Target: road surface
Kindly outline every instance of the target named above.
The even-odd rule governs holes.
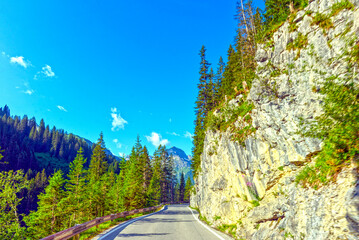
[[[188,207],[189,206],[184,204],[182,205],[173,205],[165,206],[163,210],[149,215],[140,217],[123,223],[97,236],[95,239],[101,240],[140,239],[154,239],[159,240],[168,239],[195,240],[199,239],[208,240],[224,240],[231,239],[230,237],[211,228],[201,222],[198,221],[198,213]]]

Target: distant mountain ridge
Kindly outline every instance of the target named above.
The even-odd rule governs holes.
[[[180,179],[180,175],[182,171],[184,174],[185,179],[188,179],[186,178],[190,177],[193,183],[193,175],[191,167],[191,156],[187,155],[183,150],[176,147],[173,147],[167,150],[167,151],[170,156],[171,154],[174,162],[174,166],[176,173],[176,175],[179,182]]]

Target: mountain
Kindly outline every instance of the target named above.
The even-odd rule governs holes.
[[[186,180],[189,176],[193,182],[193,175],[191,167],[191,156],[187,155],[183,150],[176,147],[173,147],[167,150],[167,151],[169,155],[172,155],[173,160],[176,173],[177,179],[180,180],[180,176],[181,172],[183,172]]]

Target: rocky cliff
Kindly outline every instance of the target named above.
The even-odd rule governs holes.
[[[195,180],[195,192],[191,198],[191,205],[198,208],[205,219],[214,226],[230,226],[238,239],[359,239],[359,191],[358,170],[355,164],[347,165],[337,177],[335,182],[323,186],[316,190],[312,188],[304,188],[295,182],[295,178],[306,164],[311,164],[310,159],[316,152],[321,150],[322,145],[321,140],[305,137],[301,134],[301,120],[309,121],[322,114],[322,96],[319,91],[324,81],[332,76],[344,76],[352,78],[358,84],[357,69],[350,69],[348,54],[359,39],[359,0],[349,0],[355,7],[334,12],[333,5],[341,1],[331,0],[314,0],[303,10],[296,13],[291,20],[284,23],[274,34],[271,41],[258,46],[256,57],[257,64],[256,77],[253,83],[247,100],[254,104],[254,109],[251,114],[253,127],[257,130],[242,143],[233,142],[230,131],[224,132],[208,130],[206,134],[200,168],[200,172]],[[239,104],[243,96],[239,95],[228,103],[228,108],[235,109]],[[318,22],[318,13],[328,18],[321,21],[327,21],[329,27]],[[240,116],[235,125],[240,126],[243,122]]]

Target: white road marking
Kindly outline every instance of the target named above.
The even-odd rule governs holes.
[[[117,227],[116,227],[110,231],[99,238],[98,240],[100,240],[106,237],[110,234],[114,232],[114,231],[121,230],[127,226],[135,222],[144,218],[161,212],[165,210],[165,208],[163,208],[163,209],[157,212],[152,213],[141,217],[136,218],[125,223],[120,225]]]
[[[214,231],[207,226],[198,219],[194,214],[191,208],[189,207],[188,207],[192,213],[193,217],[203,226],[212,233],[220,239],[222,240],[226,240],[224,238],[219,235]]]

